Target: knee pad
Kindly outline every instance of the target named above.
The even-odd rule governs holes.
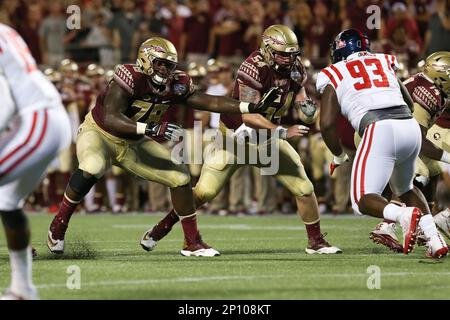
[[[78,194],[82,195],[84,197],[90,190],[95,184],[98,180],[95,176],[89,174],[80,169],[77,169],[72,175],[70,179],[69,184],[70,188]],[[90,175],[88,176],[90,177],[85,177],[86,174]]]
[[[22,209],[17,209],[19,210],[7,211],[0,211],[1,218],[4,225],[6,229],[17,229],[25,227],[27,225],[28,221],[28,220]]]
[[[191,180],[190,174],[182,172],[172,172],[170,175],[170,180],[171,180],[170,184],[170,188],[174,188],[181,187],[185,186],[189,184]]]
[[[203,203],[209,202],[215,198],[217,196],[218,192],[213,188],[206,186],[200,186],[197,184],[193,191],[196,197],[200,199]]]

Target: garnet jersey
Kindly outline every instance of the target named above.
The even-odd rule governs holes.
[[[398,67],[397,61],[395,57],[387,54],[374,54],[367,52],[357,52],[348,56],[347,59],[336,63],[322,70],[318,75],[316,85],[318,92],[322,93],[327,85],[331,84],[335,89],[342,114],[347,118],[355,130],[359,130],[359,124],[361,119],[368,111],[372,110],[388,108],[402,105],[406,105],[401,93],[399,84],[395,72]]]
[[[124,113],[129,118],[134,121],[152,124],[160,123],[162,118],[171,106],[183,103],[194,91],[194,86],[190,77],[185,73],[179,70],[175,71],[171,79],[158,91],[152,83],[148,76],[141,72],[139,68],[133,64],[125,64],[117,66],[113,79],[120,87],[129,93],[130,97],[128,106]],[[104,124],[105,109],[104,102],[107,88],[99,96],[93,109],[92,114],[95,121],[102,129],[114,135],[117,135],[108,129]]]
[[[30,110],[36,110],[44,108],[50,108],[61,105],[60,96],[53,84],[47,79],[37,67],[36,63],[29,50],[25,42],[15,30],[4,24],[0,23],[0,66],[3,70],[4,76],[7,80],[11,89],[11,93],[19,112],[25,109]]]
[[[444,110],[446,103],[445,99],[439,90],[430,79],[429,79],[422,73],[418,73],[405,81],[404,83],[415,104],[414,116],[419,123],[424,127],[428,129],[433,125]]]
[[[448,106],[437,120],[436,123],[439,126],[443,128],[450,129],[450,106],[447,99],[447,104]]]
[[[295,72],[298,80],[293,80],[290,76],[283,77],[269,66],[265,61],[259,50],[252,53],[241,65],[237,72],[237,77],[232,95],[232,98],[239,99],[240,95],[241,86],[246,86],[258,91],[261,98],[271,87],[279,87],[282,91],[281,96],[276,99],[272,106],[267,109],[264,116],[270,121],[276,124],[279,124],[282,116],[284,115],[295,100],[296,94],[300,91],[307,79],[307,75],[304,67],[300,59],[296,60]],[[236,129],[243,124],[241,115],[221,114],[221,121],[230,129]]]

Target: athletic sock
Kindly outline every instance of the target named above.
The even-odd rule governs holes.
[[[198,238],[199,237],[199,233],[197,225],[196,214],[194,214],[187,217],[180,217],[181,223],[183,228],[185,239],[188,244],[195,242]]]
[[[321,234],[320,224],[320,220],[317,221],[313,223],[305,223],[305,227],[307,232],[308,239],[312,240],[313,239],[317,239]]]
[[[153,229],[151,232],[151,237],[152,235],[153,240],[158,241],[162,239],[172,228],[180,219],[178,215],[176,213],[174,209],[172,209]]]
[[[389,203],[383,210],[383,216],[385,219],[386,220],[395,221],[395,222],[399,221],[400,215],[401,217],[402,211],[397,209],[399,209],[399,206],[395,204],[391,203]]]
[[[9,252],[11,268],[11,284],[10,288],[13,293],[21,295],[29,293],[30,290],[34,290],[34,287],[32,283],[32,260],[31,245],[26,248],[21,250],[10,250]]]
[[[422,217],[419,222],[419,225],[422,230],[427,238],[429,238],[432,236],[437,234],[438,232],[432,216],[430,215],[432,214],[427,214]]]
[[[68,224],[73,213],[75,211],[76,207],[79,203],[68,198],[66,194],[64,194],[63,199],[63,200],[60,205],[60,207],[58,213],[56,217],[62,224],[68,225]]]

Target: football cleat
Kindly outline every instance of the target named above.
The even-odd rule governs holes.
[[[426,243],[427,248],[427,252],[426,253],[427,257],[438,259],[440,259],[444,257],[448,254],[448,247],[445,241],[440,233],[439,232],[436,234],[429,238],[427,244]]]
[[[398,239],[396,235],[396,223],[380,222],[373,231],[370,232],[370,239],[375,243],[383,245],[395,252],[403,252],[403,248]]]
[[[145,232],[141,239],[140,244],[143,249],[147,251],[153,251],[154,249],[157,245],[158,241],[154,240],[151,234],[153,230],[153,229]]]
[[[207,257],[220,256],[220,252],[219,252],[211,247],[207,244],[201,239],[201,236],[198,236],[196,240],[192,243],[188,243],[186,239],[184,245],[183,250],[180,251],[181,255],[186,256],[192,256]]]
[[[440,212],[433,217],[435,223],[438,228],[444,235],[450,239],[450,208],[448,208]]]
[[[57,216],[52,220],[52,222],[48,231],[47,244],[48,249],[53,253],[58,254],[62,254],[64,251],[64,238],[68,225],[63,223],[59,220]]]
[[[39,297],[36,289],[34,288],[27,291],[29,292],[19,294],[19,293],[12,292],[10,288],[9,287],[1,297],[0,295],[0,300],[39,300]]]
[[[338,254],[342,253],[342,250],[336,247],[330,245],[325,239],[326,233],[324,234],[320,234],[320,236],[314,239],[309,239],[307,248],[305,248],[305,252],[308,254]]]
[[[403,234],[403,253],[408,254],[412,252],[416,243],[417,239],[417,229],[419,221],[423,214],[419,208],[413,207],[400,207],[397,209],[403,211],[400,217],[399,222],[402,228]]]
[[[422,229],[418,225],[417,232],[417,238],[416,245],[419,246],[425,246],[427,245],[428,239],[425,235]]]

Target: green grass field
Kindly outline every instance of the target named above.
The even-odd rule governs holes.
[[[33,265],[34,281],[38,288],[42,299],[450,299],[450,260],[436,261],[425,258],[425,249],[420,247],[411,255],[396,254],[371,242],[367,235],[377,220],[350,216],[322,218],[322,230],[328,233],[327,239],[345,252],[339,255],[308,255],[303,252],[306,242],[305,229],[296,216],[234,217],[201,216],[199,220],[204,239],[221,252],[223,256],[211,258],[184,257],[179,254],[182,244],[182,231],[180,225],[175,226],[170,235],[161,242],[155,251],[150,253],[142,250],[138,242],[144,231],[160,219],[161,215],[138,215],[78,215],[73,217],[66,239],[66,254],[59,256],[50,255],[45,245],[47,229],[52,217],[47,215],[30,215],[33,233],[32,241],[39,254]],[[9,266],[4,234],[0,231],[0,289],[4,289],[9,283]],[[81,289],[68,290],[66,283],[69,276],[66,269],[73,265],[79,266],[81,273]],[[370,275],[366,269],[373,264],[381,269],[381,288],[372,290],[367,289],[367,282]]]

